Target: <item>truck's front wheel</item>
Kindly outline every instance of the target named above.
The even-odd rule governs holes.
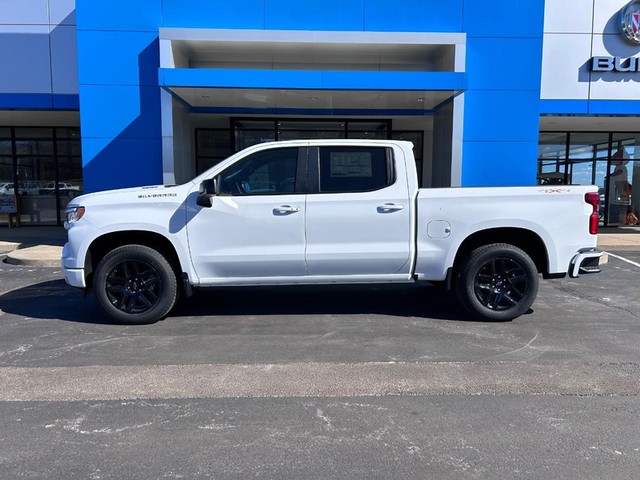
[[[536,297],[539,283],[537,269],[531,258],[521,249],[509,244],[491,244],[474,249],[461,263],[455,280],[455,292],[462,305],[471,313],[485,320],[500,321],[512,320],[528,311]]]
[[[125,245],[112,250],[101,260],[96,269],[93,284],[98,303],[107,314],[118,322],[128,324],[144,324],[156,322],[168,314],[175,304],[177,296],[177,281],[175,273],[170,264],[161,253],[151,248],[140,245]]]

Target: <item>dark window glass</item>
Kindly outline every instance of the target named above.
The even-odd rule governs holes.
[[[27,127],[16,127],[15,132],[16,138],[21,139],[29,139],[33,138],[44,139],[51,139],[53,136],[53,128]]]
[[[12,143],[10,139],[0,139],[0,155],[12,155]]]
[[[16,153],[19,155],[38,156],[43,155],[53,155],[54,152],[53,147],[53,141],[49,140],[16,140]]]
[[[360,192],[377,190],[385,187],[393,183],[392,173],[387,160],[387,149],[379,147],[320,147],[320,192],[332,193],[343,192]]]
[[[281,141],[289,140],[308,139],[344,139],[345,137],[344,131],[330,131],[325,130],[311,131],[302,131],[293,130],[289,131],[278,131],[278,139]]]
[[[55,189],[47,190],[43,188],[48,182],[54,182],[56,173],[56,162],[54,157],[19,157],[17,165],[18,187],[18,204],[22,223],[39,224],[57,224],[57,202]]]
[[[260,130],[236,130],[235,134],[236,138],[236,151],[238,151],[253,145],[265,142],[275,141],[276,137],[275,134],[275,130],[264,131]]]
[[[228,129],[221,129],[217,130],[211,129],[200,129],[196,131],[197,149],[197,153],[199,157],[220,158],[225,158],[229,156],[231,151],[230,137],[230,133]]]
[[[279,130],[292,130],[296,131],[301,130],[309,130],[313,131],[315,130],[336,131],[343,132],[345,128],[345,122],[327,121],[317,121],[301,120],[302,121],[291,120],[277,121],[277,126]]]
[[[76,156],[81,155],[81,146],[79,140],[58,140],[57,145],[57,152],[58,156]]]
[[[230,129],[196,129],[196,172],[198,175],[228,157],[231,153]]]
[[[294,193],[297,170],[298,148],[285,148],[264,151],[256,153],[243,160],[238,164],[232,166],[220,175],[220,194],[225,195],[243,196],[248,195],[263,195],[286,194]]]
[[[56,128],[56,135],[58,139],[75,139],[80,140],[80,132],[79,128],[69,127],[63,128]]]

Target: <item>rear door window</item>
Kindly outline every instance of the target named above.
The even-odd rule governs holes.
[[[324,193],[339,193],[375,191],[386,187],[394,183],[394,177],[392,155],[391,149],[384,147],[345,147],[319,147],[319,192]]]

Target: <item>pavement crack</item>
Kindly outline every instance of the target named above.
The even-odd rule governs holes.
[[[331,421],[328,416],[324,415],[323,411],[319,408],[317,408],[316,415],[316,417],[322,419],[326,424],[327,431],[328,430],[333,430],[333,427]]]

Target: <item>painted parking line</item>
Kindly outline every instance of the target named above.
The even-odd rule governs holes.
[[[640,396],[640,364],[592,364],[584,363],[550,364],[535,364],[516,362],[444,363],[306,363],[237,365],[237,364],[62,367],[40,368],[0,367],[0,401],[78,401],[101,400],[196,398],[356,397],[398,395],[569,395],[592,396]]]
[[[617,259],[637,267],[640,268],[640,263],[633,261],[618,255],[608,252],[606,252],[609,256]]]

